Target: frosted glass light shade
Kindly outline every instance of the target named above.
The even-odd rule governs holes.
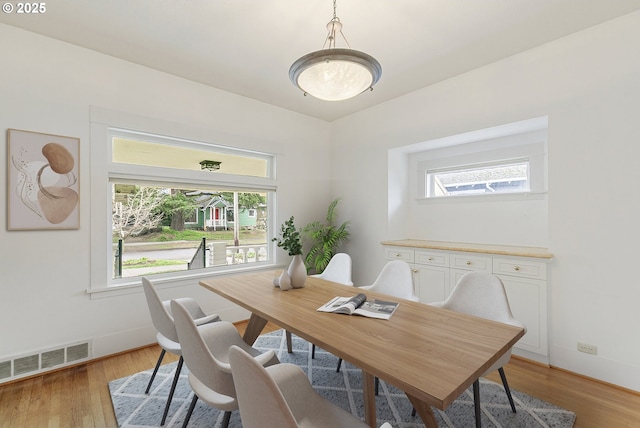
[[[307,94],[323,100],[332,101],[344,100],[355,96],[372,87],[380,78],[382,71],[381,67],[377,60],[365,53],[350,49],[341,49],[333,48],[313,52],[298,59],[290,68],[289,75],[292,82]]]

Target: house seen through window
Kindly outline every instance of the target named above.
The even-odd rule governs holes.
[[[271,239],[268,232],[270,209],[275,193],[272,177],[272,156],[224,147],[119,131],[114,133],[112,140],[112,160],[109,172],[111,192],[110,258],[111,282],[116,286],[119,280],[135,277],[162,274],[174,276],[198,270],[242,269],[250,264],[269,262]]]

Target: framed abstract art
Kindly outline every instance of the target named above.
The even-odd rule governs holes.
[[[13,129],[9,129],[7,135],[7,169],[8,173],[7,186],[7,230],[79,229],[79,156],[80,142],[78,138],[61,136]]]

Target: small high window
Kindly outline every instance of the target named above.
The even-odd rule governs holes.
[[[529,163],[527,159],[517,161],[505,161],[488,164],[470,165],[462,166],[440,170],[426,170],[426,198],[468,195],[525,192],[530,192],[529,173]]]

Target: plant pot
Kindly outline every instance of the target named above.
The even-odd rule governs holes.
[[[291,288],[303,288],[305,285],[307,277],[307,271],[301,255],[295,255],[289,266],[287,270],[291,283]]]

